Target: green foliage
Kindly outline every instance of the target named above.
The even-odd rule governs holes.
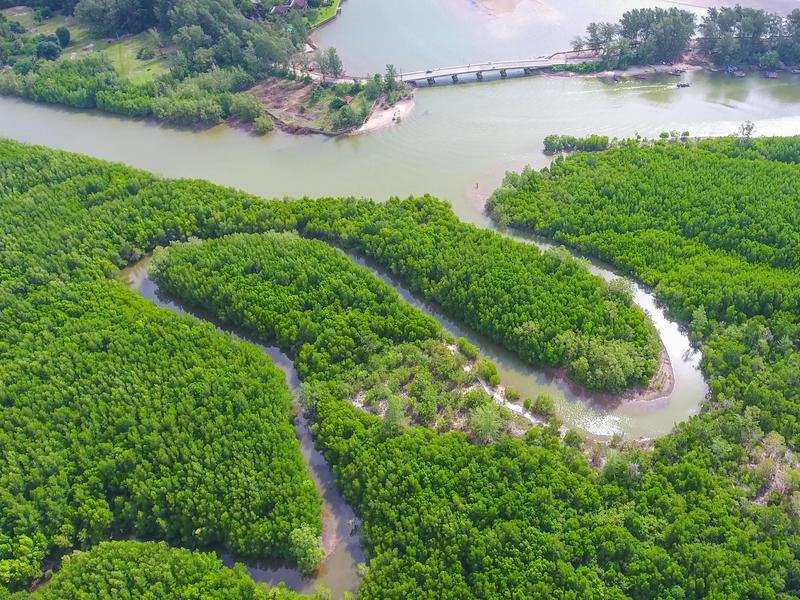
[[[304,380],[340,378],[360,364],[365,364],[371,355],[397,342],[421,340],[436,336],[441,330],[436,322],[400,300],[394,290],[340,253],[319,241],[302,239],[292,234],[274,235],[234,235],[220,240],[174,246],[154,259],[152,276],[166,292],[218,314],[231,324],[249,329],[296,357],[295,363],[298,374]]]
[[[274,124],[270,116],[265,113],[265,114],[258,116],[253,122],[253,128],[256,133],[260,135],[263,135],[270,132],[274,130]]]
[[[546,419],[550,419],[554,417],[556,413],[555,401],[547,395],[539,394],[528,409],[535,414],[540,416]]]
[[[495,405],[486,403],[476,407],[470,414],[470,426],[477,439],[482,443],[488,443],[496,440],[501,430],[502,422],[498,409]]]
[[[491,211],[516,227],[536,230],[615,264],[652,286],[671,311],[690,324],[693,334],[706,341],[704,364],[718,399],[759,407],[762,428],[780,431],[795,448],[800,442],[800,399],[794,376],[800,357],[796,349],[800,331],[800,231],[796,217],[800,208],[800,176],[797,140],[759,140],[744,146],[731,138],[689,145],[676,144],[642,147],[632,142],[598,155],[578,155],[556,162],[546,171],[510,175],[488,204]]]
[[[619,23],[603,23],[593,22],[588,26],[585,38],[577,38],[573,43],[574,49],[601,49],[606,68],[624,68],[632,64],[650,64],[678,60],[688,48],[695,30],[695,17],[692,12],[675,8],[650,8],[625,11]]]
[[[137,33],[156,24],[155,2],[146,0],[79,0],[74,7],[75,17],[82,23],[103,36],[115,37],[127,33]]]
[[[251,94],[245,93],[240,93],[232,95],[229,112],[232,117],[246,123],[252,123],[261,117],[265,116],[265,110],[259,99]]]
[[[0,93],[20,96],[34,101],[53,103],[79,108],[93,108],[133,117],[151,116],[170,124],[182,126],[208,126],[217,124],[231,116],[231,105],[248,113],[250,123],[261,115],[252,115],[252,107],[244,108],[241,101],[230,98],[230,94],[251,86],[255,80],[268,74],[285,72],[290,57],[305,39],[306,30],[299,16],[288,17],[294,26],[289,29],[283,19],[247,19],[232,0],[182,0],[176,3],[163,0],[80,0],[74,8],[76,17],[97,33],[108,36],[136,33],[154,26],[166,38],[171,37],[177,49],[169,75],[157,78],[155,87],[129,85],[100,53],[49,65],[70,42],[70,32],[60,26],[52,36],[29,36],[16,22],[0,19],[0,64],[10,64],[15,70],[0,72]],[[152,47],[144,47],[137,54],[137,58],[148,61],[156,56]],[[72,4],[63,8],[71,12]]]
[[[200,125],[211,126],[221,123],[225,117],[225,110],[218,98],[210,94],[201,94],[195,97],[165,96],[153,99],[151,106],[153,114],[156,119],[173,125],[184,126]]]
[[[137,59],[145,61],[154,59],[156,55],[155,49],[149,46],[146,46],[139,49],[136,54]]]
[[[0,141],[0,240],[0,365],[0,584],[16,588],[38,576],[41,561],[57,549],[88,546],[112,534],[164,539],[173,543],[223,547],[242,555],[290,557],[289,533],[304,524],[319,531],[321,500],[305,469],[291,420],[290,399],[283,375],[259,350],[221,335],[213,327],[158,309],[107,278],[136,245],[165,236],[176,237],[177,225],[161,211],[145,228],[138,218],[159,210],[182,196],[178,188],[160,190],[150,177],[121,167],[98,168],[99,163]]]
[[[605,292],[605,283],[587,272],[578,262],[549,253],[542,254],[535,246],[510,240],[494,233],[461,223],[446,204],[429,197],[392,201],[382,204],[365,202],[346,205],[328,212],[310,213],[304,232],[333,241],[367,255],[403,279],[411,290],[436,303],[451,316],[486,334],[531,363],[549,366],[569,365],[585,357],[591,369],[573,371],[576,381],[593,388],[617,391],[648,379],[656,370],[660,349],[658,339],[645,315],[637,308],[623,303]],[[612,375],[606,378],[598,376],[597,371],[612,366]]]
[[[36,46],[36,57],[48,60],[54,60],[58,58],[61,52],[61,47],[56,41],[48,40],[41,40]]]
[[[61,47],[61,48],[65,48],[69,45],[71,38],[70,30],[63,26],[59,26],[55,31],[55,34]]]
[[[564,152],[582,151],[593,152],[604,150],[609,147],[609,138],[606,136],[593,135],[582,138],[572,136],[558,135],[547,135],[544,140],[544,152],[547,154],[554,154]]]
[[[4,140],[0,144],[0,450],[0,570],[19,587],[37,575],[41,559],[85,535],[87,540],[104,535],[110,509],[114,535],[134,533],[196,544],[251,539],[258,552],[274,520],[264,517],[265,509],[306,512],[298,507],[305,488],[285,490],[284,467],[261,463],[283,448],[297,461],[284,388],[274,367],[256,350],[195,321],[155,309],[106,277],[143,251],[192,236],[216,238],[233,233],[297,230],[365,249],[430,293],[451,269],[448,243],[428,232],[444,257],[424,280],[405,256],[429,260],[419,230],[440,228],[461,243],[468,236],[445,206],[428,199],[379,205],[353,200],[271,202],[199,181],[164,181],[132,169]],[[673,286],[691,309],[704,305],[713,328],[705,353],[722,339],[726,347],[706,365],[716,387],[720,359],[727,379],[744,384],[735,391],[646,450],[624,446],[607,454],[603,470],[596,470],[551,427],[532,429],[523,440],[501,435],[493,444],[474,444],[462,433],[439,434],[422,427],[393,428],[346,401],[348,380],[311,380],[315,442],[333,467],[339,487],[360,515],[370,564],[358,598],[680,598],[788,598],[796,596],[798,532],[796,491],[769,489],[772,473],[793,471],[791,423],[798,365],[790,350],[798,337],[790,311],[716,323],[714,252],[704,251],[703,286],[692,286],[684,252],[683,216],[699,210],[712,231],[728,232],[737,257],[749,247],[737,234],[740,224],[727,228],[710,215],[734,216],[700,184],[691,210],[682,210],[682,179],[697,186],[703,166],[730,194],[737,190],[725,179],[725,161],[736,162],[743,182],[758,183],[747,206],[791,199],[793,179],[780,174],[797,167],[750,156],[767,148],[756,143],[742,159],[715,152],[663,147],[574,156],[556,166],[561,181],[545,175],[511,178],[501,194],[519,211],[577,177],[581,192],[559,197],[565,213],[589,194],[604,232],[617,222],[673,234],[657,250],[681,276]],[[213,597],[204,582],[222,580],[220,597],[232,597],[228,583],[246,591],[250,584],[232,572],[217,576],[218,563],[195,570],[205,555],[174,561],[191,566],[165,569],[174,559],[134,557],[91,564],[69,575],[78,590],[91,585],[149,585],[163,577],[180,591],[183,579],[196,583],[183,597]],[[628,186],[614,187],[628,176],[645,189],[682,165],[682,152],[704,159],[668,179],[675,201],[657,212]],[[514,260],[516,244],[494,255],[493,242],[471,233],[496,266]],[[773,208],[774,237],[765,247],[791,239],[791,220]],[[610,301],[599,282],[565,271],[563,279],[584,282],[596,305]],[[333,302],[357,296],[363,287],[324,286]],[[631,261],[650,254],[651,237],[646,244],[601,247],[623,249]],[[272,318],[255,299],[246,316],[266,327]],[[777,278],[783,268],[758,264],[775,275],[780,294],[793,292]],[[475,389],[472,408],[487,405],[487,393]],[[427,207],[423,220],[406,216],[410,207]],[[663,273],[655,260],[640,269],[646,275]],[[786,442],[763,428],[779,422]],[[639,212],[624,203],[625,193],[642,206]],[[276,287],[293,286],[291,269]],[[626,166],[607,170],[621,152]],[[757,174],[763,169],[776,180],[776,188]],[[781,363],[782,379],[765,380]],[[532,254],[531,262],[564,260]],[[742,407],[740,393],[758,396]],[[229,284],[234,297],[248,292]],[[197,293],[213,297],[210,284]],[[596,186],[609,196],[592,197]],[[494,293],[481,306],[496,305]],[[626,207],[637,219],[622,219]],[[313,522],[294,522],[290,531]],[[660,155],[664,165],[645,160]]]
[[[292,531],[289,538],[290,540],[292,554],[296,560],[301,572],[307,575],[313,573],[317,566],[324,558],[324,552],[321,546],[321,537],[317,531],[313,528],[308,526],[302,526]]]
[[[710,8],[700,24],[699,47],[716,63],[724,66],[745,65],[759,65],[763,68],[772,69],[778,67],[780,63],[795,64],[800,60],[800,9],[796,9],[786,17],[763,10],[736,5],[735,7]]]
[[[169,548],[165,543],[117,541],[102,543],[87,552],[76,552],[63,558],[62,567],[49,582],[30,595],[31,600],[86,600],[104,598],[158,598],[164,600],[182,600],[188,598],[201,598],[205,600],[297,600],[300,596],[282,587],[270,589],[264,584],[255,584],[241,564],[229,570],[214,554],[194,552],[185,549]]]
[[[324,51],[317,53],[316,59],[319,69],[323,76],[323,78],[330,77],[335,80],[341,77],[344,72],[343,64],[338,54],[337,50],[333,47],[329,47]]]
[[[341,131],[351,128],[360,124],[363,119],[358,115],[356,113],[350,105],[344,104],[334,113],[333,120],[334,129]]]

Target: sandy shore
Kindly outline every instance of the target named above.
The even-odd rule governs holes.
[[[378,105],[374,108],[364,124],[353,132],[352,135],[356,135],[368,133],[393,126],[402,122],[413,110],[415,103],[413,96],[411,98],[399,101],[392,106],[385,109]]]
[[[624,70],[610,71],[599,74],[601,75],[614,74],[631,77],[644,76],[662,73],[669,73],[676,70],[688,72],[691,71],[699,71],[704,69],[704,67],[696,64],[678,63],[671,65],[640,65],[632,66]]]
[[[649,384],[632,387],[621,393],[606,393],[592,391],[576,383],[567,377],[565,369],[557,369],[558,376],[583,395],[591,397],[592,401],[606,405],[634,404],[643,403],[652,403],[664,400],[668,400],[674,388],[675,378],[670,358],[662,344],[660,363]]]

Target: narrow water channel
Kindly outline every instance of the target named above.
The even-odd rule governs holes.
[[[309,473],[323,500],[323,544],[327,557],[315,576],[310,578],[303,577],[294,565],[273,560],[255,560],[237,557],[224,553],[220,555],[224,563],[231,567],[236,562],[244,563],[255,581],[277,585],[280,581],[297,592],[311,594],[320,583],[327,586],[335,598],[341,598],[345,591],[356,592],[360,583],[357,564],[366,561],[359,534],[360,522],[352,508],[338,492],[332,470],[320,452],[315,448],[308,422],[297,403],[300,382],[291,359],[277,347],[266,346],[249,337],[243,332],[220,326],[211,316],[172,299],[160,293],[158,287],[146,274],[151,260],[149,256],[121,271],[120,277],[127,286],[158,306],[180,314],[187,314],[216,325],[218,329],[260,348],[286,375],[286,380],[296,402],[295,428]]]
[[[437,319],[453,336],[467,338],[497,365],[502,382],[519,390],[523,398],[546,393],[556,401],[558,417],[569,427],[601,439],[616,435],[632,438],[651,438],[666,435],[676,423],[696,413],[706,394],[707,386],[699,367],[701,356],[676,322],[670,320],[649,291],[632,281],[634,303],[649,314],[665,347],[675,383],[664,395],[644,401],[621,401],[591,392],[573,384],[556,370],[535,368],[490,339],[452,320],[436,306],[418,299],[392,275],[363,257],[349,255],[354,261],[368,269],[394,288],[405,301]],[[295,419],[296,431],[309,472],[323,499],[323,537],[327,558],[315,577],[305,579],[293,565],[274,561],[241,560],[228,554],[221,555],[225,563],[244,562],[254,579],[275,585],[282,581],[297,592],[310,593],[322,582],[338,598],[346,591],[356,591],[360,582],[357,565],[365,559],[358,531],[359,522],[354,512],[337,491],[332,471],[322,455],[314,446],[308,422],[298,409]],[[147,273],[150,261],[149,256],[121,271],[120,276],[127,286],[160,307],[216,324],[213,317],[161,294]],[[296,400],[300,383],[291,359],[277,348],[265,346],[242,332],[217,325],[218,329],[259,347],[285,372],[289,386]],[[589,261],[589,270],[608,282],[620,276],[598,261]],[[542,251],[553,247],[545,239],[504,232],[517,241],[536,244]]]
[[[557,417],[568,427],[598,439],[607,439],[615,435],[631,438],[656,438],[668,434],[674,425],[697,413],[707,393],[707,384],[700,368],[701,353],[693,347],[688,336],[677,323],[668,317],[651,292],[628,278],[618,275],[600,261],[588,260],[589,271],[607,281],[622,277],[632,285],[634,303],[650,316],[668,355],[674,382],[671,389],[648,399],[625,401],[611,395],[599,394],[576,385],[564,376],[559,370],[534,367],[489,338],[451,319],[434,304],[418,299],[395,277],[373,262],[356,255],[348,254],[352,260],[366,267],[396,290],[405,301],[438,320],[445,329],[456,337],[464,337],[480,348],[481,352],[496,363],[502,383],[518,390],[523,398],[534,398],[540,394],[546,394],[555,400]],[[550,249],[552,245],[541,239],[505,232],[511,238],[524,243],[533,243],[543,250]]]

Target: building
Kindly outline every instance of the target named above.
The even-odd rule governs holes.
[[[270,14],[277,15],[286,15],[292,12],[296,12],[305,13],[308,9],[308,0],[289,0],[288,2],[275,6],[271,9]]]

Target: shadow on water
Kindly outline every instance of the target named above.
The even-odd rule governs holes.
[[[295,565],[283,561],[271,560],[259,560],[237,557],[227,553],[220,553],[220,557],[226,565],[231,566],[236,562],[244,563],[254,580],[275,585],[283,581],[289,588],[301,593],[312,593],[319,584],[323,584],[331,590],[334,598],[339,598],[347,591],[355,592],[360,584],[357,565],[366,561],[359,533],[360,522],[352,508],[338,492],[332,470],[320,452],[315,448],[308,421],[303,415],[297,402],[300,382],[291,359],[277,347],[265,346],[239,329],[221,326],[209,313],[188,306],[161,293],[147,273],[150,261],[149,256],[121,271],[120,277],[127,286],[158,306],[180,314],[190,315],[215,325],[217,329],[258,347],[286,374],[287,383],[295,399],[296,412],[294,422],[303,457],[308,467],[309,473],[323,500],[323,544],[327,557],[315,575],[309,578],[303,577]]]

